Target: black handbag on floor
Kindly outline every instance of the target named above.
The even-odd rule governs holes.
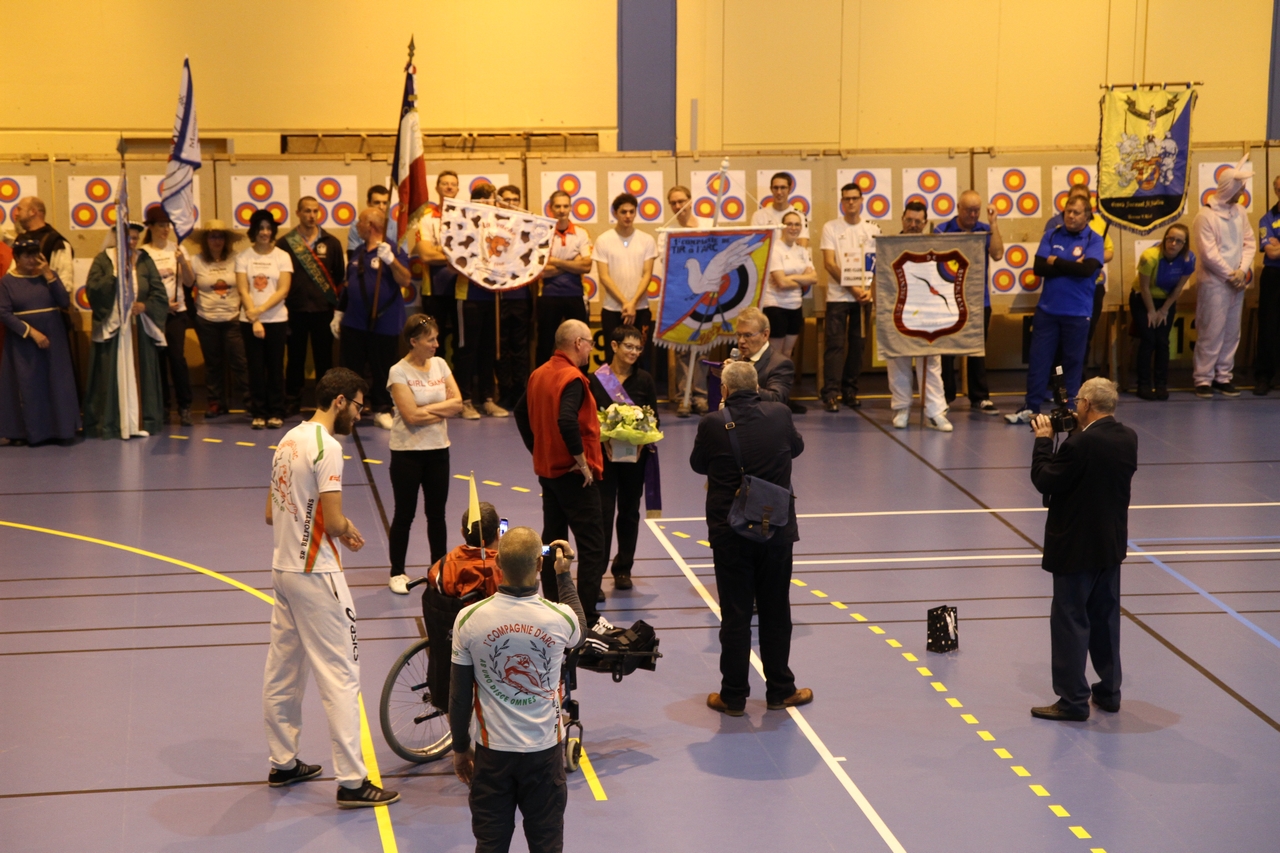
[[[927,650],[931,652],[948,652],[958,648],[958,625],[957,608],[944,605],[927,611]]]
[[[791,490],[745,473],[733,420],[725,424],[735,461],[740,470],[742,480],[728,513],[728,524],[738,534],[752,541],[767,542],[778,529],[784,527],[790,522]]]

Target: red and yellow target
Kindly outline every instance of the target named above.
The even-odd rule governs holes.
[[[87,198],[92,202],[99,203],[106,201],[111,197],[112,189],[110,182],[103,178],[94,178],[86,183],[84,191]]]
[[[1232,167],[1231,164],[1224,163],[1218,166],[1213,173],[1213,180],[1215,184],[1221,181],[1222,175],[1227,169]]]
[[[483,184],[492,184],[492,181],[486,176],[477,176],[469,183],[469,191],[474,192],[477,188]]]
[[[642,220],[651,222],[660,218],[662,214],[662,205],[656,198],[650,197],[641,199],[638,209],[638,214]]]
[[[808,199],[799,195],[794,195],[789,198],[789,203],[791,207],[799,211],[806,216],[810,213],[810,204]]]
[[[913,193],[905,200],[904,205],[914,202],[918,202],[928,208],[928,199],[924,196],[918,193]]]
[[[270,202],[265,209],[270,213],[277,224],[282,224],[288,219],[288,211],[287,207],[279,202]]]
[[[98,216],[97,210],[93,205],[81,202],[73,207],[71,214],[72,221],[78,226],[82,228],[90,228],[97,222]]]
[[[1016,204],[1018,211],[1025,216],[1033,216],[1039,211],[1040,205],[1039,197],[1035,193],[1027,192],[1018,196]]]
[[[661,282],[659,278],[653,275],[650,279],[646,288],[646,296],[650,298],[656,298],[660,295],[661,289]]]
[[[1020,285],[1025,292],[1034,292],[1041,286],[1041,279],[1036,274],[1033,269],[1026,269],[1021,272],[1019,279]]]
[[[572,196],[576,195],[582,188],[581,180],[575,174],[566,174],[561,176],[557,183],[557,189]]]
[[[115,226],[117,222],[117,207],[113,204],[102,208],[101,215],[103,221],[106,226],[111,227]]]
[[[991,203],[999,216],[1007,216],[1013,209],[1013,200],[1008,193],[1000,192],[991,197]]]
[[[584,292],[587,300],[591,301],[596,298],[598,291],[598,286],[596,280],[588,275],[583,277]]]
[[[1011,270],[1002,268],[996,271],[992,277],[992,286],[998,291],[1002,293],[1006,293],[1012,290],[1016,283],[1016,276]]]
[[[1091,180],[1090,175],[1087,169],[1080,167],[1074,167],[1068,172],[1067,179],[1067,183],[1068,187],[1079,185],[1083,186],[1087,186]]]
[[[434,202],[427,202],[424,207],[424,216],[430,216],[435,217],[440,215],[439,205]]]
[[[1025,174],[1019,169],[1009,169],[1003,176],[1002,183],[1005,189],[1012,193],[1016,193],[1024,189],[1027,184],[1027,179]]]
[[[338,199],[342,193],[342,188],[341,184],[337,179],[330,177],[320,179],[316,186],[316,192],[321,201],[332,202]]]
[[[1007,250],[1005,256],[1006,263],[1015,268],[1020,268],[1026,264],[1028,260],[1028,254],[1025,248],[1021,246],[1013,245]]]
[[[247,188],[247,193],[250,198],[256,201],[265,201],[271,198],[274,192],[273,184],[267,179],[263,177],[257,177],[250,181]]]
[[[949,216],[954,212],[955,206],[955,200],[948,194],[940,193],[934,197],[932,204],[932,209],[935,215],[942,217]]]
[[[867,198],[865,205],[866,210],[871,217],[878,218],[886,216],[890,209],[890,200],[884,195],[876,194]],[[918,198],[918,196],[913,196],[913,198]]]
[[[717,196],[728,191],[729,187],[727,177],[718,172],[709,177],[706,184],[708,192]]]
[[[9,203],[18,199],[21,191],[19,183],[10,177],[0,178],[0,203]]]
[[[932,193],[936,192],[941,188],[942,180],[940,175],[937,171],[930,169],[926,169],[919,174],[917,181],[919,189],[927,193]]]
[[[855,174],[852,181],[861,191],[864,196],[876,188],[877,183],[874,173],[864,170]]]
[[[582,197],[574,200],[572,204],[572,211],[575,218],[585,221],[589,221],[595,219],[595,205],[589,198]]]
[[[1248,190],[1244,190],[1239,200],[1239,204],[1247,208],[1251,205],[1251,196]]]
[[[74,300],[77,306],[82,310],[89,311],[92,307],[89,301],[87,291],[87,287],[81,286],[75,290]]]
[[[406,305],[410,305],[416,302],[418,298],[418,288],[415,282],[412,280],[401,288],[401,292],[403,301]]]
[[[711,218],[715,216],[715,202],[713,198],[701,197],[694,202],[694,211],[697,216],[704,218]]]
[[[419,256],[412,255],[409,266],[411,277],[416,280],[423,280],[427,273],[427,267]]]
[[[741,217],[745,211],[745,206],[742,200],[735,196],[731,196],[724,199],[722,203],[721,210],[725,218],[732,221]]]
[[[642,174],[633,173],[625,178],[623,182],[623,187],[624,191],[639,198],[648,190],[648,183]]]
[[[1064,191],[1057,194],[1054,199],[1054,204],[1056,211],[1060,213],[1064,211],[1066,202],[1069,196],[1069,191]]]
[[[1211,197],[1216,191],[1215,187],[1214,188],[1206,189],[1201,195],[1200,200],[1200,206],[1208,206]]]
[[[353,204],[343,201],[332,206],[330,213],[335,224],[340,225],[350,225],[357,219],[357,213]]]
[[[253,214],[258,210],[256,206],[248,202],[244,202],[237,206],[234,212],[234,218],[236,222],[242,226],[247,227]]]
[[[324,205],[319,205],[319,213],[316,219],[317,225],[322,225],[326,223],[329,217],[329,213]]]

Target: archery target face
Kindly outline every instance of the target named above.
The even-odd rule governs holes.
[[[1083,165],[1054,165],[1051,170],[1051,191],[1053,202],[1053,209],[1048,214],[1061,213],[1064,208],[1068,192],[1071,186],[1084,184],[1091,190],[1091,200],[1096,210],[1097,196],[1097,174],[1096,165]]]
[[[549,200],[552,193],[560,190],[570,195],[570,221],[574,223],[596,223],[601,202],[597,190],[597,173],[593,170],[573,170],[571,171],[543,171],[540,178],[543,215],[551,217]]]
[[[608,197],[611,201],[624,191],[633,195],[638,199],[636,225],[643,224],[661,225],[665,219],[665,191],[664,174],[660,171],[609,171],[607,175]],[[610,209],[609,223],[617,223]]]
[[[1034,272],[1034,255],[1039,243],[1005,243],[1005,254],[1001,261],[989,261],[989,284],[991,297],[997,300],[1001,297],[1011,298],[1021,294],[1033,293],[1038,290],[1040,283]]]
[[[346,228],[355,223],[362,199],[358,195],[357,179],[356,175],[304,175],[299,177],[300,196],[314,196],[319,203],[322,211],[317,224],[333,228]]]
[[[12,217],[12,208],[24,197],[38,195],[38,180],[35,176],[25,175],[14,175],[12,176],[0,176],[0,225],[9,222]]]
[[[923,201],[928,209],[929,219],[938,222],[950,218],[955,214],[956,200],[958,196],[956,171],[955,167],[931,167],[929,168],[906,168],[902,169],[903,191],[903,198],[909,200],[916,198]]]
[[[887,220],[892,218],[893,211],[891,187],[892,170],[887,168],[864,168],[860,169],[838,169],[835,190],[835,207],[838,215],[840,210],[840,188],[849,183],[854,183],[862,190],[863,206],[862,217],[871,220]]]
[[[287,175],[234,175],[230,177],[231,187],[231,202],[233,214],[233,227],[244,229],[248,227],[250,217],[256,210],[263,209],[270,211],[278,224],[282,226],[287,225],[292,207]]]
[[[1198,189],[1198,197],[1200,205],[1207,205],[1209,196],[1216,191],[1218,179],[1224,170],[1235,166],[1235,162],[1202,162],[1197,165]],[[1254,178],[1250,177],[1245,183],[1245,192],[1239,203],[1243,205],[1247,211],[1252,212],[1253,208],[1254,184]]]
[[[690,172],[689,186],[694,195],[693,201],[695,214],[709,219],[716,216],[716,196],[722,193],[719,224],[736,223],[744,224],[749,220],[746,201],[747,197],[746,174],[745,170],[729,170],[726,176],[722,177],[719,170],[696,170]]]
[[[993,205],[1001,218],[1039,218],[1044,215],[1041,197],[1042,187],[1042,175],[1040,166],[1021,166],[1017,167],[987,167],[987,188],[989,204]],[[981,218],[985,220],[985,209]]]
[[[114,203],[119,176],[82,176],[72,175],[67,178],[68,204],[72,230],[104,229],[115,225]]]
[[[757,169],[756,182],[756,195],[758,202],[758,207],[762,208],[772,203],[771,179],[773,175],[781,171],[792,176],[793,186],[789,199],[790,205],[808,217],[812,208],[812,172],[807,169],[774,169]]]
[[[163,175],[140,175],[141,198],[143,214],[155,207],[160,205],[163,191]],[[202,224],[200,207],[201,191],[200,175],[193,175],[193,195],[197,203],[195,228],[199,228]]]

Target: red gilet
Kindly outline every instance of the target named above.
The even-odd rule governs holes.
[[[535,472],[540,477],[556,478],[576,469],[577,465],[561,435],[558,422],[560,400],[565,389],[574,381],[582,383],[583,398],[578,414],[578,423],[582,438],[585,457],[595,479],[603,478],[603,468],[599,423],[594,399],[586,375],[562,352],[557,350],[545,364],[532,372],[527,387],[527,402],[530,426],[534,435],[533,459]]]

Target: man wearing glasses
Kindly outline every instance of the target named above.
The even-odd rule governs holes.
[[[857,398],[864,346],[863,321],[869,325],[869,311],[872,299],[870,287],[875,265],[875,237],[881,233],[877,224],[861,219],[863,202],[861,189],[854,182],[841,187],[840,209],[843,217],[824,224],[820,246],[824,268],[828,275],[824,328],[826,341],[823,357],[824,383],[821,392],[824,409],[829,412],[839,412],[839,396],[851,409],[861,406]]]
[[[532,372],[524,395],[516,402],[515,419],[524,444],[530,451],[542,491],[543,541],[566,540],[571,530],[579,560],[577,589],[586,617],[586,625],[600,632],[612,627],[599,613],[600,589],[607,561],[604,539],[600,491],[597,484],[603,476],[603,457],[595,401],[582,368],[588,363],[593,344],[590,328],[580,320],[567,320],[557,327],[554,352],[549,360]],[[558,601],[554,559],[547,555],[542,566],[543,595],[550,600]]]
[[[760,400],[780,402],[789,406],[791,389],[794,382],[795,371],[793,362],[769,344],[770,325],[767,316],[758,308],[752,307],[744,310],[738,314],[736,325],[737,335],[737,345],[740,355],[736,360],[751,363],[757,371]],[[726,359],[726,364],[734,360]]]
[[[807,249],[810,244],[807,216],[797,208],[793,207],[790,200],[794,187],[794,180],[792,174],[785,172],[778,172],[772,176],[770,183],[771,201],[753,213],[751,221],[752,226],[774,226],[779,228],[783,226],[783,216],[794,211],[802,217],[801,235],[796,242]]]

